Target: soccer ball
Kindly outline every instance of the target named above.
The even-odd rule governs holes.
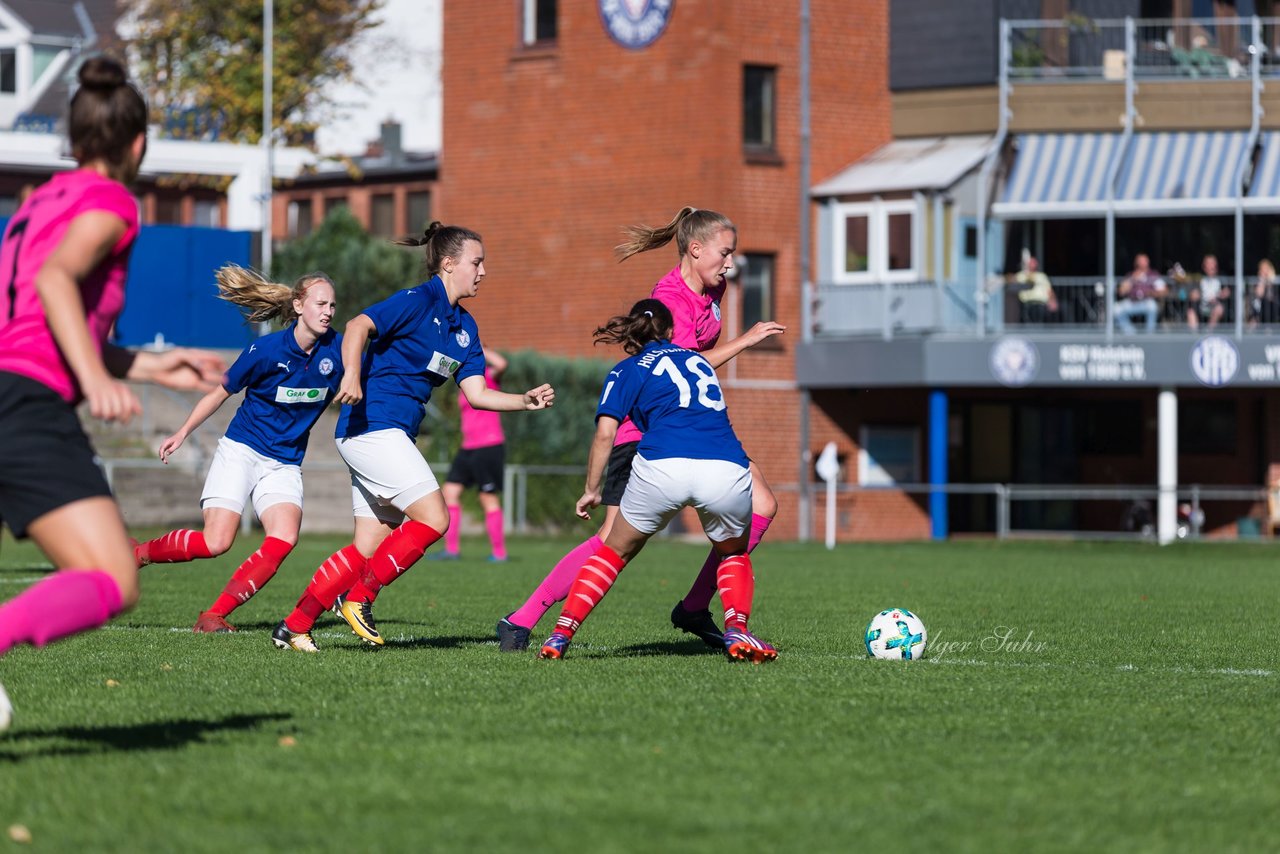
[[[910,611],[898,607],[881,611],[871,619],[864,634],[868,655],[875,658],[889,660],[917,660],[924,657],[927,641],[927,631],[921,619]]]

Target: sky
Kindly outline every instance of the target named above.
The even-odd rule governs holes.
[[[364,36],[355,53],[355,73],[357,85],[332,86],[328,93],[337,102],[338,118],[322,126],[317,133],[317,145],[321,154],[362,154],[369,142],[378,138],[380,125],[387,118],[401,122],[403,148],[412,151],[439,151],[441,143],[442,88],[440,82],[440,65],[442,41],[442,0],[387,0],[379,14],[380,24]]]

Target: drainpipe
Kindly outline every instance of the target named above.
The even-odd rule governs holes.
[[[1125,17],[1125,100],[1124,127],[1120,141],[1112,159],[1105,182],[1106,206],[1105,243],[1106,314],[1107,318],[1106,337],[1108,344],[1113,339],[1115,326],[1114,312],[1115,308],[1115,185],[1121,165],[1132,138],[1134,119],[1134,97],[1136,90],[1134,75],[1134,65],[1136,57],[1136,29],[1134,20],[1130,17]]]
[[[806,344],[812,341],[812,319],[811,304],[813,289],[810,263],[811,255],[810,140],[811,135],[810,120],[810,0],[801,0],[799,29],[800,139],[799,175],[800,197],[798,248],[801,289],[801,339]],[[799,396],[799,452],[797,456],[799,496],[797,511],[798,539],[806,543],[810,538],[812,499],[810,484],[811,457],[809,412],[812,396],[807,388],[801,388]]]
[[[977,318],[977,334],[980,338],[985,334],[987,321],[986,314],[986,280],[987,206],[993,174],[1008,133],[1010,83],[1008,74],[1010,54],[1011,26],[1009,20],[1001,18],[999,25],[999,98],[997,131],[993,146],[984,161],[979,174],[977,222],[978,239],[977,244],[977,280],[975,288],[975,299]]]
[[[1250,53],[1252,119],[1248,140],[1237,165],[1233,179],[1236,196],[1234,219],[1235,295],[1235,334],[1238,340],[1243,336],[1244,324],[1244,244],[1243,227],[1244,173],[1251,160],[1250,156],[1257,144],[1263,112],[1261,105],[1261,95],[1264,86],[1260,72],[1260,61],[1262,49],[1261,20],[1256,14],[1252,19],[1252,34]]]

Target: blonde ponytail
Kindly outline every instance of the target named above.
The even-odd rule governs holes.
[[[314,282],[321,281],[333,285],[332,280],[323,272],[312,272],[299,277],[292,287],[266,280],[259,272],[230,263],[219,269],[216,274],[219,297],[242,308],[249,322],[260,322],[278,320],[284,325],[298,318],[292,302],[304,299],[307,288]]]

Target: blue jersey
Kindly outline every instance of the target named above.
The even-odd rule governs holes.
[[[596,416],[609,416],[621,421],[629,415],[643,434],[636,452],[647,459],[686,458],[704,460],[724,460],[748,466],[749,462],[725,411],[725,402],[715,371],[700,354],[665,341],[652,342],[640,353],[617,364],[606,380]]]
[[[463,308],[450,305],[443,283],[438,276],[423,284],[397,293],[363,311],[376,326],[362,363],[363,400],[354,405],[344,405],[337,424],[336,437],[346,438],[381,429],[399,429],[415,439],[432,391],[452,377],[458,383],[471,376],[484,376],[485,361],[475,321]]]
[[[287,464],[300,465],[306,450],[310,431],[339,387],[342,376],[341,336],[330,328],[317,340],[310,353],[303,352],[295,339],[295,325],[259,338],[243,352],[223,377],[222,386],[232,395],[244,389],[245,397],[226,430],[226,437],[246,445],[263,455]]]

